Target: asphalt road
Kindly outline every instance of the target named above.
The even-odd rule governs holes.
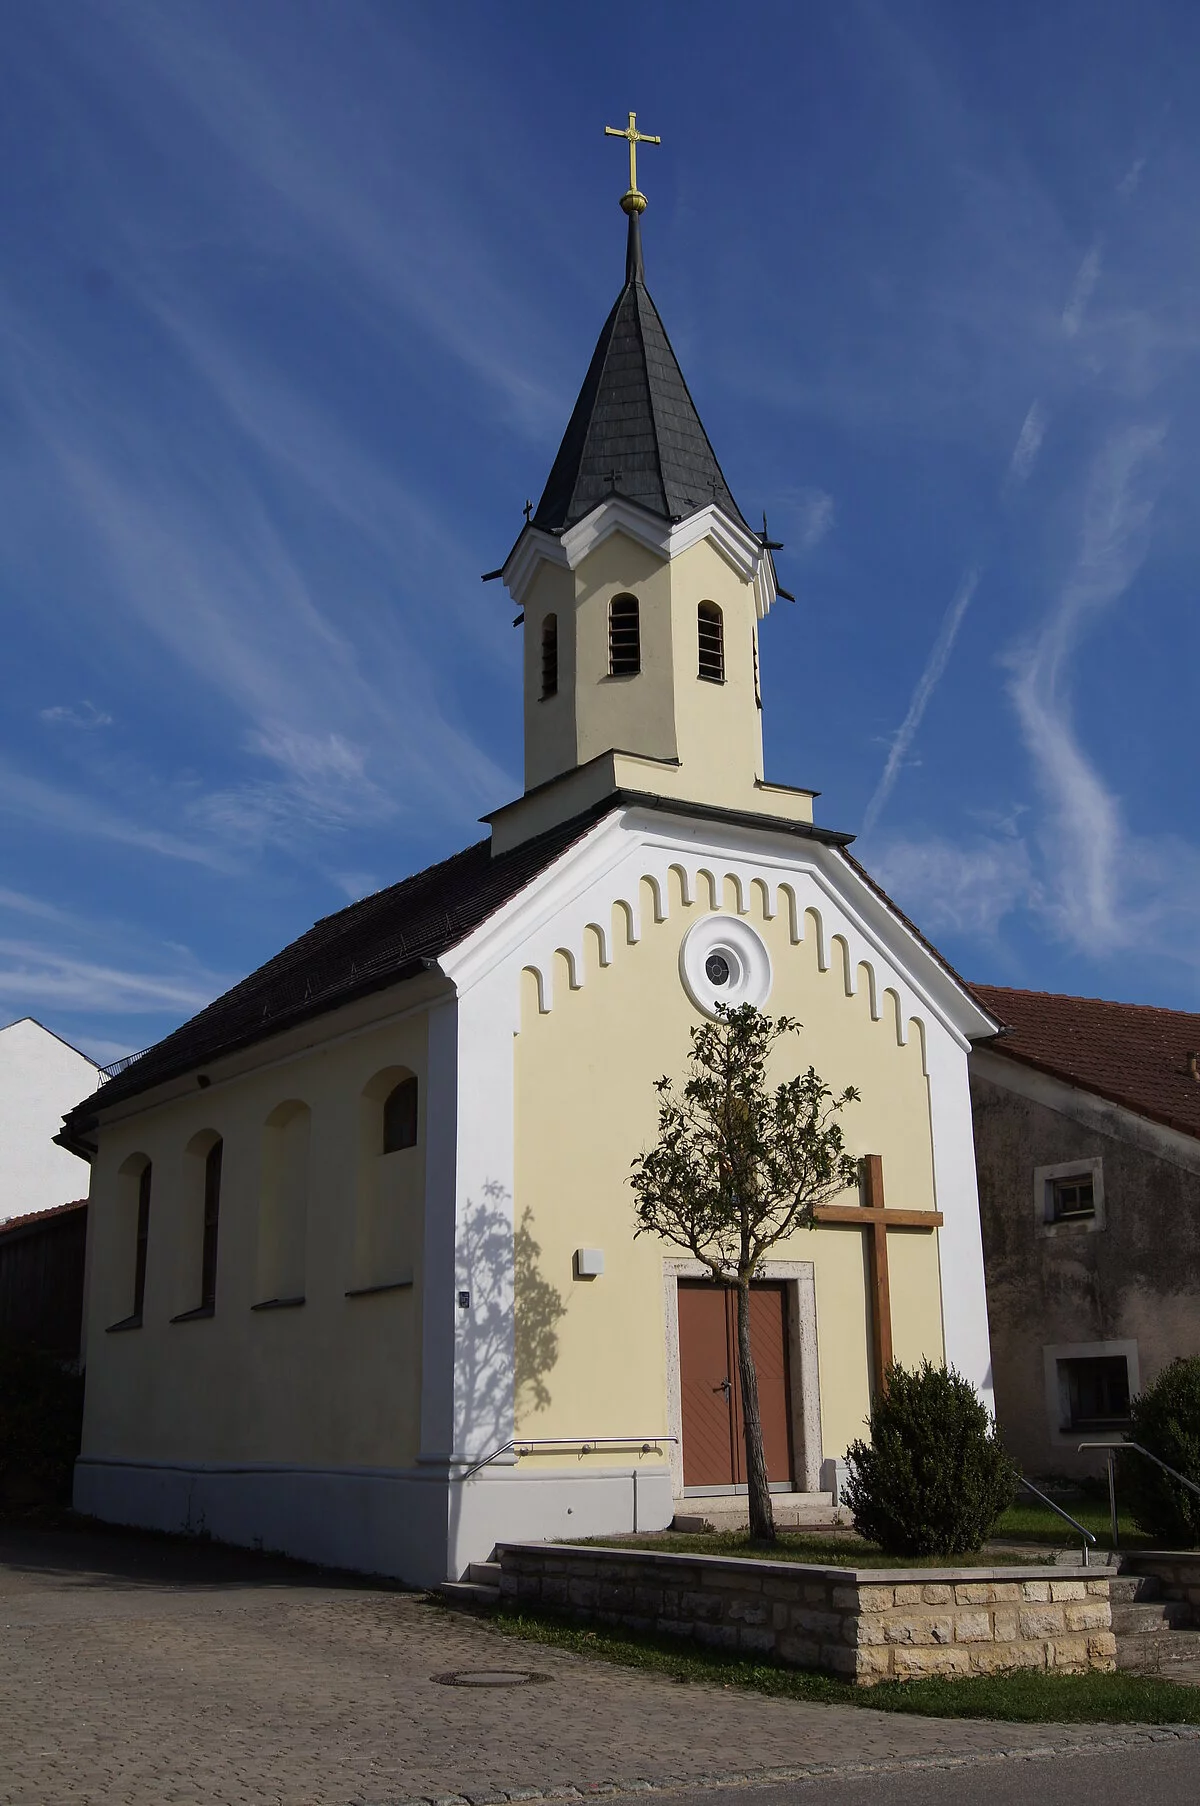
[[[809,1806],[817,1796],[822,1806],[948,1806],[1114,1806],[1197,1806],[1200,1801],[1200,1742],[1171,1741],[1089,1754],[1058,1754],[988,1761],[975,1757],[960,1766],[883,1771],[857,1777],[829,1776],[778,1785],[675,1791],[658,1796],[674,1806]]]

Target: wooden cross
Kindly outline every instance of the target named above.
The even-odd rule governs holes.
[[[891,1209],[885,1207],[882,1156],[866,1155],[860,1162],[865,1196],[863,1204],[855,1206],[821,1205],[814,1210],[814,1220],[820,1224],[869,1231],[867,1250],[869,1287],[871,1296],[873,1377],[876,1398],[884,1393],[886,1372],[893,1360],[887,1233],[893,1229],[933,1230],[943,1225],[944,1218],[940,1211]]]
[[[628,128],[604,127],[605,134],[626,139],[629,147],[630,171],[628,196],[639,196],[636,175],[636,148],[639,143],[659,145],[662,141],[659,136],[639,133],[636,128],[636,114],[631,111],[628,116]]]

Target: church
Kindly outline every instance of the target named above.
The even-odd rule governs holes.
[[[75,1505],[105,1520],[197,1533],[428,1585],[459,1576],[501,1541],[659,1529],[695,1502],[745,1491],[728,1300],[678,1248],[635,1235],[630,1163],[655,1137],[658,1077],[684,1075],[691,1026],[741,1001],[801,1020],[787,1059],[861,1095],[842,1120],[863,1184],[777,1248],[754,1288],[753,1330],[770,1482],[780,1496],[818,1493],[863,1424],[888,1359],[950,1361],[990,1399],[990,1362],[967,1056],[997,1026],[968,988],[851,856],[849,836],[814,821],[814,793],[764,778],[759,631],[779,593],[771,546],[734,501],[645,282],[635,152],[641,137],[630,115],[626,269],[544,488],[501,571],[524,635],[524,794],[485,817],[487,836],[458,854],[321,921],[248,978],[118,1073],[66,1117],[61,1143],[91,1160],[83,1438]]]

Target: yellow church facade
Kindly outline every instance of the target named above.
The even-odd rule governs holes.
[[[762,763],[760,629],[778,592],[769,541],[749,528],[732,498],[644,284],[638,208],[630,207],[626,281],[607,320],[546,489],[501,573],[524,624],[526,787],[476,846],[325,921],[108,1083],[67,1118],[63,1140],[91,1158],[84,1435],[75,1502],[104,1519],[182,1529],[426,1583],[460,1575],[500,1540],[663,1528],[687,1501],[743,1490],[736,1381],[721,1295],[678,1248],[635,1235],[630,1162],[654,1138],[659,1075],[683,1076],[692,1026],[743,1000],[801,1020],[779,1059],[862,1093],[843,1118],[848,1145],[887,1193],[856,1197],[776,1248],[756,1287],[756,1345],[772,1484],[783,1494],[827,1493],[833,1466],[862,1429],[883,1358],[949,1360],[987,1393],[990,1371],[966,1054],[996,1026],[964,985],[813,815],[811,793],[765,782]]]

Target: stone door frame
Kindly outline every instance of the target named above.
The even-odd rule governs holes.
[[[822,1454],[814,1263],[771,1259],[762,1263],[755,1277],[784,1284],[787,1289],[788,1353],[794,1485],[800,1491],[819,1491]],[[663,1263],[663,1292],[666,1357],[668,1432],[675,1440],[668,1447],[674,1497],[684,1497],[678,1280],[706,1278],[709,1270],[697,1260],[667,1257]]]

